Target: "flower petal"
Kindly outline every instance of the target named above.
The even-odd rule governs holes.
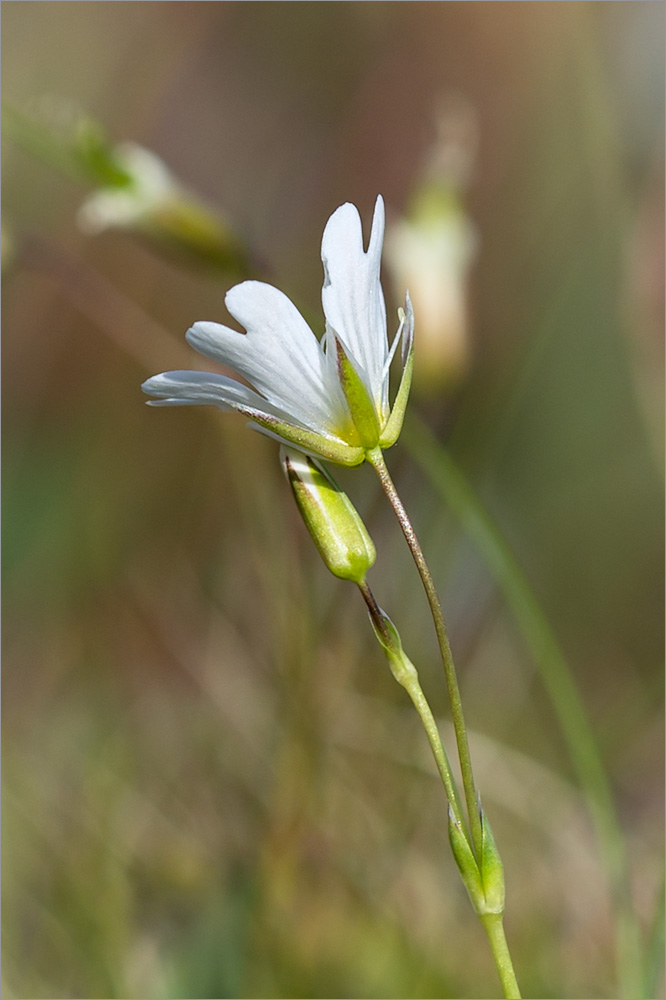
[[[145,393],[159,397],[148,402],[154,406],[202,405],[211,404],[225,410],[235,410],[252,420],[250,426],[283,443],[287,441],[304,451],[343,465],[359,465],[364,459],[364,448],[354,447],[328,435],[321,435],[297,421],[289,414],[268,402],[261,396],[245,385],[218,374],[182,370],[163,373],[150,378],[141,386]]]
[[[385,417],[388,403],[388,380],[383,379],[383,369],[388,349],[385,304],[379,277],[384,228],[384,204],[380,195],[376,202],[368,251],[364,251],[360,216],[355,206],[348,202],[336,210],[327,223],[322,240],[322,260],[324,265],[325,277],[322,293],[322,302],[327,321],[340,338],[353,359],[360,374],[367,379],[367,387],[381,417]]]
[[[249,381],[266,399],[302,424],[322,433],[335,435],[345,421],[345,405],[340,389],[330,385],[325,357],[317,339],[297,309],[285,295],[273,286],[257,281],[246,281],[232,288],[224,298],[229,312],[248,332],[244,334],[219,324],[208,322],[198,322],[187,333],[188,342],[201,353],[232,368]]]
[[[269,403],[261,396],[248,387],[230,378],[216,374],[184,370],[167,372],[151,377],[143,383],[142,389],[146,394],[159,397],[150,401],[149,405],[214,405],[223,410],[232,410],[240,407],[260,411],[271,417],[293,421],[292,417],[279,408]]]

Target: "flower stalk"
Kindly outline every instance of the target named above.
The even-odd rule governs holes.
[[[480,916],[480,920],[486,932],[505,996],[506,1000],[520,1000],[521,995],[507,943],[503,923],[503,914],[488,913]]]
[[[404,652],[399,634],[393,623],[378,605],[368,584],[365,580],[357,583],[366,604],[375,634],[387,657],[393,676],[407,692],[418,713],[429,743],[449,804],[449,837],[453,856],[473,907],[486,932],[506,1000],[515,1000],[521,996],[506,939],[503,924],[505,893],[503,867],[488,820],[479,802],[475,811],[481,830],[478,850],[474,849],[467,830],[465,818],[446,750],[443,745],[434,716],[421,687],[416,669]]]
[[[365,581],[357,585],[365,601],[376,636],[386,655],[394,677],[407,692],[421,720],[437,766],[449,803],[457,822],[464,825],[464,815],[447,753],[442,743],[434,716],[421,687],[416,670],[404,653],[398,632],[388,617],[379,607],[370,588]]]
[[[475,786],[465,720],[457,677],[443,614],[432,576],[415,532],[389,473],[381,449],[367,453],[367,460],[375,469],[383,489],[396,515],[421,577],[433,618],[445,674],[460,765],[473,849],[477,859],[482,855],[482,826],[478,806],[478,794]]]

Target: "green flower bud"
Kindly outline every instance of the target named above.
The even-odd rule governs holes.
[[[375,547],[359,515],[347,496],[317,461],[291,448],[282,447],[280,453],[282,464],[303,519],[328,569],[336,576],[359,584],[363,582],[367,571],[374,563],[376,556]]]

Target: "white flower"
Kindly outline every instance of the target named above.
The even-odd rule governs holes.
[[[99,233],[108,228],[130,228],[150,217],[178,191],[178,184],[165,165],[155,154],[137,144],[128,142],[118,146],[112,151],[117,167],[126,174],[129,180],[127,184],[103,186],[87,198],[78,213],[78,222],[84,232],[91,235]]]
[[[245,334],[213,322],[197,322],[187,333],[188,342],[200,353],[238,372],[253,388],[223,375],[190,371],[167,372],[148,379],[142,387],[147,394],[159,397],[152,405],[211,404],[225,410],[233,409],[249,417],[257,428],[308,453],[345,465],[360,465],[368,451],[392,445],[400,434],[413,368],[413,317],[409,295],[392,348],[388,345],[385,303],[379,277],[384,228],[384,204],[380,195],[376,203],[368,251],[364,250],[360,214],[349,202],[337,209],[328,221],[323,236],[321,253],[325,276],[321,297],[327,326],[321,344],[291,301],[279,290],[263,282],[247,281],[232,288],[224,298],[229,313],[247,330]],[[389,406],[389,366],[401,336],[403,373],[392,411]]]
[[[477,243],[476,235],[459,199],[452,194],[446,199],[431,199],[411,218],[402,219],[388,230],[386,245],[387,258],[397,287],[409,286],[419,318],[418,345],[415,368],[415,383],[418,390],[433,393],[462,376],[469,360],[470,344],[467,302],[467,282]]]

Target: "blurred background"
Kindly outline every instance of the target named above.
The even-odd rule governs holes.
[[[387,459],[428,555],[448,620],[481,790],[506,867],[508,936],[525,997],[662,996],[663,804],[663,550],[664,6],[656,2],[513,3],[7,2],[3,3],[4,717],[4,997],[493,997],[499,989],[489,953],[449,854],[445,802],[416,715],[386,668],[355,588],[329,577],[288,495],[273,442],[247,430],[243,419],[206,408],[150,409],[139,389],[144,377],[174,367],[207,367],[183,340],[195,319],[228,321],[223,294],[244,275],[263,276],[283,289],[321,333],[319,247],[326,218],[344,200],[359,206],[367,237],[375,195],[384,194],[389,222],[383,273],[391,332],[408,285],[416,310],[418,368],[405,433]],[[380,554],[368,582],[399,628],[451,748],[446,695],[424,596],[400,534],[369,467],[339,475],[369,527]],[[129,141],[151,152],[139,162],[116,144]]]

